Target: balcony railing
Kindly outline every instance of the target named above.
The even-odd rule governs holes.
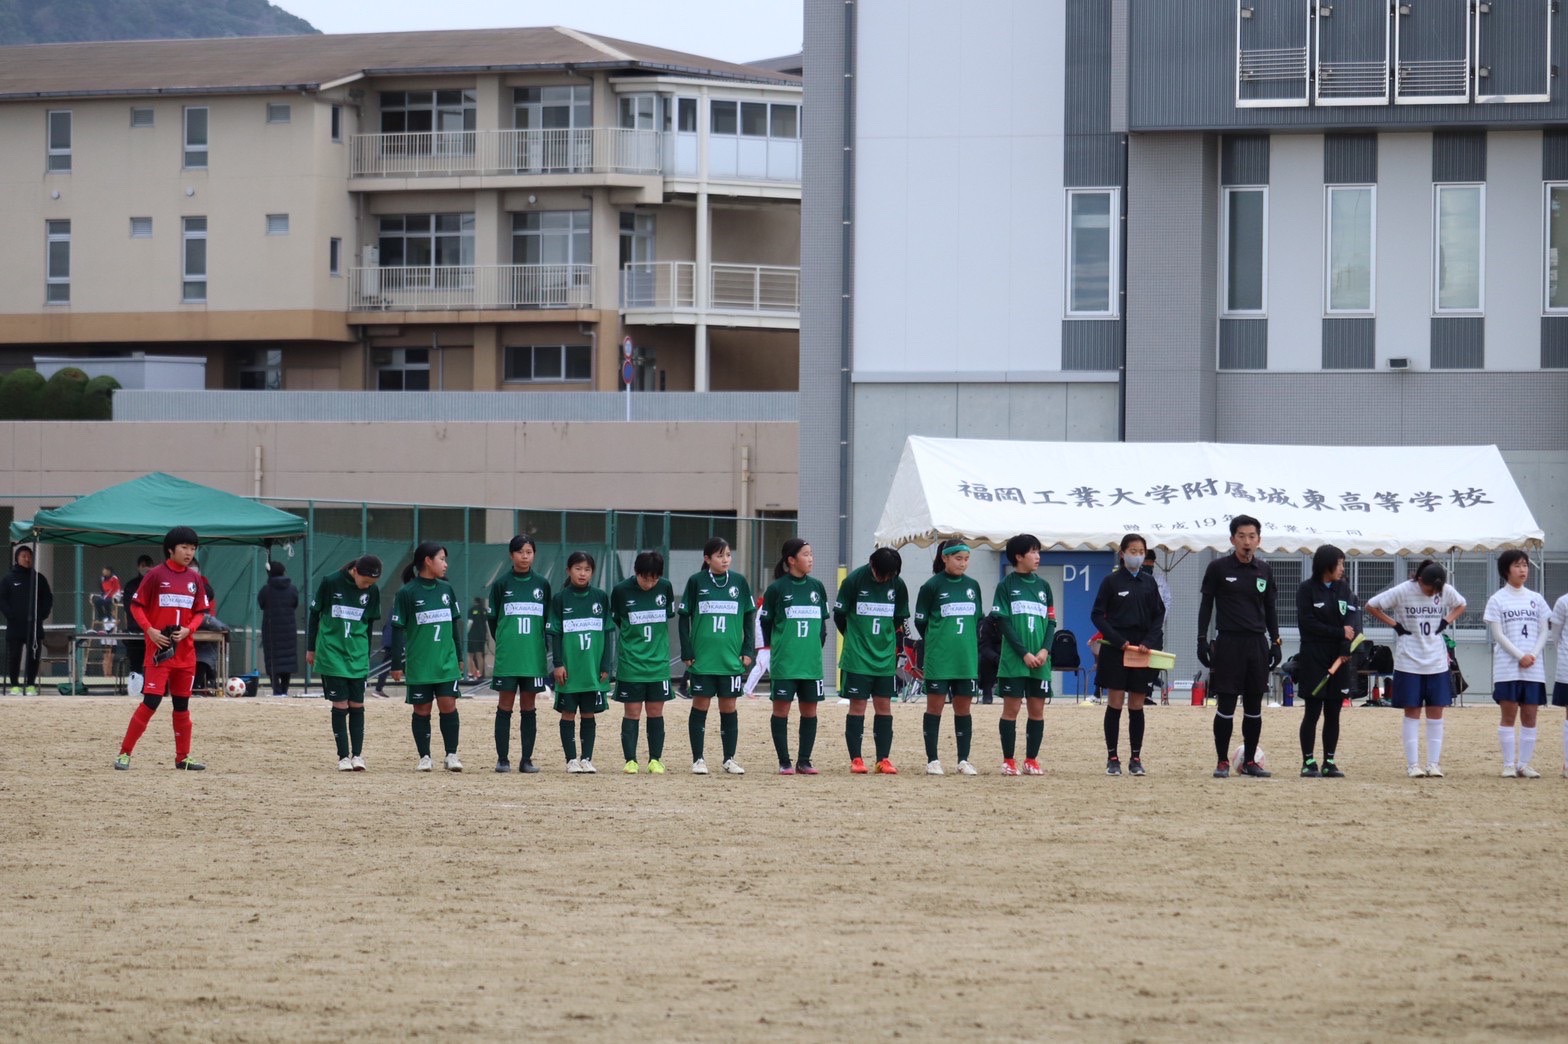
[[[509,309],[589,308],[593,306],[594,265],[588,264],[539,264],[531,265],[435,266],[351,268],[349,310],[354,311],[423,311]]]
[[[708,310],[716,312],[795,316],[799,314],[799,267],[711,264],[708,276]],[[620,282],[620,301],[622,310],[688,311],[696,309],[697,267],[694,262],[672,261],[623,265]]]
[[[359,177],[500,176],[515,175],[602,174],[608,173],[658,175],[662,167],[662,141],[658,131],[603,127],[566,129],[450,131],[353,135],[352,140],[352,176]]]

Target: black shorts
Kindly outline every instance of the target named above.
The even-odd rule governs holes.
[[[1004,698],[1049,699],[1051,694],[1049,678],[1038,679],[1027,677],[1006,677],[997,679],[997,694]]]
[[[688,672],[689,692],[692,697],[702,697],[737,698],[744,693],[744,676],[714,675]]]
[[[636,682],[626,681],[617,681],[614,699],[618,702],[627,703],[663,703],[671,698],[669,681]]]
[[[840,695],[852,700],[863,700],[871,698],[890,698],[895,695],[897,687],[896,677],[892,674],[884,675],[869,675],[846,671],[843,674],[843,687]]]
[[[406,690],[405,703],[413,705],[427,704],[438,698],[456,698],[458,694],[458,683],[455,679],[451,681],[436,683],[427,683],[419,685],[409,685]]]
[[[1267,636],[1261,633],[1226,632],[1218,635],[1214,643],[1209,691],[1215,694],[1257,696],[1265,695],[1269,688],[1269,654],[1270,644]]]
[[[1102,644],[1098,660],[1095,684],[1101,689],[1143,694],[1148,694],[1158,681],[1159,671],[1152,668],[1127,667],[1122,663],[1124,650],[1108,648]]]
[[[608,707],[608,694],[602,691],[594,691],[563,693],[557,689],[554,700],[554,708],[557,712],[574,714],[579,713],[594,714],[604,712]]]
[[[536,694],[545,690],[548,686],[548,678],[540,676],[495,676],[491,683],[491,688],[502,693],[515,693]]]
[[[779,679],[772,679],[770,698],[772,701],[787,702],[797,699],[802,703],[820,703],[824,698],[824,687],[821,679]]]
[[[321,679],[324,698],[330,701],[337,702],[363,703],[365,699],[366,680],[362,677],[356,678],[345,678],[322,675]]]
[[[926,696],[932,696],[973,697],[977,695],[978,687],[975,679],[934,679],[926,678],[923,684],[923,691]]]

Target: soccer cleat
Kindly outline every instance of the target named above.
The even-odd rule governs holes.
[[[890,759],[884,758],[877,762],[875,768],[876,773],[892,775],[898,774],[898,771]],[[1565,776],[1568,776],[1568,768],[1565,768]]]
[[[1258,778],[1269,778],[1272,774],[1270,771],[1265,769],[1254,761],[1249,761],[1244,764],[1240,770],[1240,774],[1243,775]]]
[[[630,760],[625,763],[623,770],[624,774],[638,774],[640,770],[638,762],[634,760]]]
[[[1307,759],[1303,764],[1299,774],[1303,778],[1318,778],[1323,774],[1317,762],[1313,759]]]
[[[1145,776],[1145,771],[1140,758],[1134,757],[1129,760],[1128,771],[1131,776],[1140,777]]]
[[[375,689],[371,694],[374,698],[383,699],[388,699],[389,697],[387,693],[379,689]]]
[[[1533,779],[1537,779],[1541,778],[1541,774],[1528,763],[1523,763],[1518,766],[1518,778]]]
[[[1020,774],[1014,758],[1004,758],[1001,763],[999,771],[1001,776],[1016,776]]]
[[[1428,777],[1437,778],[1443,778],[1444,774],[1438,763],[1431,763],[1425,768],[1425,773]]]
[[[1407,778],[1421,778],[1425,777],[1427,773],[1420,765],[1412,763],[1407,766]],[[1509,773],[1510,777],[1513,773]]]
[[[1115,756],[1110,756],[1107,761],[1105,772],[1108,776],[1118,776],[1122,775],[1122,770],[1119,758]]]
[[[692,774],[703,775],[710,774],[703,758],[694,759],[691,770]]]
[[[455,752],[445,754],[444,765],[445,770],[452,772],[463,772],[463,766]]]
[[[1504,764],[1501,773],[1501,778],[1517,778],[1520,774],[1517,768],[1511,764]]]
[[[176,762],[175,769],[186,771],[204,771],[206,767],[205,764],[198,761],[188,754],[185,758]]]
[[[660,760],[651,758],[647,765],[647,771],[651,774],[665,774],[665,768]]]
[[[129,770],[131,763],[130,755],[122,752],[118,754],[113,764],[114,770]],[[1565,769],[1565,776],[1568,776],[1568,769]]]
[[[566,766],[566,772],[572,774],[580,774],[583,770],[579,759],[574,758],[567,761]]]
[[[1044,775],[1044,772],[1038,760],[1033,758],[1026,758],[1023,765],[1022,774],[1028,776],[1033,776]]]
[[[536,774],[540,771],[537,765],[531,761],[524,761],[520,766],[518,770],[520,774]]]
[[[27,696],[38,696],[40,691],[37,685],[29,685],[25,687],[24,694]]]
[[[726,774],[735,775],[744,775],[746,770],[737,763],[734,759],[728,759],[724,761],[722,768]]]
[[[795,768],[790,762],[781,762],[778,769],[778,775],[795,775]]]
[[[852,774],[868,774],[868,769],[862,757],[854,757],[851,761],[851,765],[850,770]]]
[[[1337,765],[1333,760],[1327,760],[1322,764],[1321,774],[1322,778],[1344,778],[1345,774]]]
[[[512,769],[510,761],[502,759],[497,761],[493,770],[499,774],[511,773]]]
[[[1228,778],[1230,774],[1230,761],[1222,759],[1218,761],[1217,765],[1213,772],[1213,778]]]
[[[339,772],[349,772],[353,771],[352,759],[348,757],[344,757],[339,759],[337,767]]]
[[[354,755],[351,760],[352,771],[359,772],[366,771],[366,764],[362,756],[358,755]]]
[[[967,776],[973,776],[978,775],[977,769],[967,760],[960,760],[957,766],[957,770],[959,774]]]
[[[939,760],[932,760],[928,762],[925,770],[927,775],[945,775],[944,770]]]
[[[597,774],[597,768],[593,764],[589,758],[582,758],[579,763],[581,772],[587,774]]]
[[[432,771],[433,765],[432,759],[430,755],[422,755],[419,760],[416,767],[416,771],[421,772],[428,772]]]
[[[22,687],[15,685],[10,685],[6,691],[6,695],[11,696],[23,696],[23,691]]]
[[[819,770],[817,770],[813,764],[807,761],[800,761],[796,763],[796,774],[813,776],[819,774]]]

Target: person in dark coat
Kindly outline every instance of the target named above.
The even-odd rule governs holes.
[[[298,669],[297,638],[297,611],[299,604],[298,590],[287,576],[282,562],[272,560],[268,565],[269,580],[258,594],[257,604],[262,611],[261,637],[263,653],[274,696],[287,696],[291,674]]]
[[[1335,762],[1339,730],[1339,715],[1343,700],[1349,695],[1354,671],[1348,660],[1334,677],[1327,674],[1338,658],[1349,656],[1351,642],[1361,629],[1360,603],[1344,577],[1345,554],[1339,548],[1325,543],[1314,552],[1311,576],[1299,584],[1296,599],[1301,645],[1297,658],[1297,684],[1306,706],[1299,734],[1304,761],[1300,776],[1338,778],[1344,775]],[[1317,720],[1322,717],[1324,760],[1320,767],[1313,757]],[[1327,675],[1327,682],[1321,692],[1312,692]]]
[[[52,612],[52,591],[46,578],[34,568],[33,548],[20,544],[15,550],[13,565],[0,584],[0,616],[4,617],[7,629],[6,639],[9,688],[10,695],[38,695],[37,676],[44,632],[44,622]]]

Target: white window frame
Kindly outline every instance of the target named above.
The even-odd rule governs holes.
[[[46,114],[46,173],[70,173],[72,169],[72,147],[74,140],[74,119],[71,110],[48,110]],[[62,147],[57,147],[54,143],[54,126],[56,117],[64,117],[67,143]]]
[[[133,216],[130,220],[130,238],[137,239],[149,239],[153,237],[153,218],[149,217]]]
[[[1554,307],[1551,303],[1551,204],[1553,190],[1560,190],[1565,193],[1564,208],[1564,220],[1568,222],[1568,181],[1549,181],[1543,183],[1542,257],[1542,312],[1547,315],[1559,315],[1568,314],[1568,303]],[[1559,279],[1564,282],[1564,299],[1568,302],[1568,255],[1558,260]]]
[[[1244,78],[1244,53],[1258,53],[1242,51],[1242,31],[1244,22],[1250,20],[1251,14],[1244,15],[1243,11],[1250,11],[1255,0],[1237,0],[1235,44],[1235,60],[1233,84],[1235,107],[1240,108],[1280,108],[1308,106],[1311,94],[1311,64],[1308,52],[1313,39],[1313,4],[1302,4],[1301,8],[1305,21],[1305,36],[1306,44],[1301,50],[1301,95],[1282,98],[1254,99],[1243,98],[1241,88]],[[1280,52],[1288,49],[1263,49]],[[1283,82],[1287,77],[1272,77]],[[1284,61],[1281,56],[1276,61]]]
[[[66,305],[70,304],[71,230],[71,222],[67,219],[46,219],[45,296],[45,305]],[[66,248],[65,271],[63,275],[54,272],[52,266],[54,244],[64,243]],[[64,287],[63,296],[57,298],[52,296],[56,287]]]
[[[1431,230],[1431,246],[1432,268],[1431,274],[1432,316],[1479,316],[1485,314],[1486,283],[1486,187],[1484,182],[1446,182],[1433,185]],[[1457,308],[1440,306],[1441,249],[1440,244],[1440,199],[1443,192],[1462,189],[1478,191],[1477,293],[1478,301],[1474,307]]]
[[[275,237],[287,236],[290,232],[290,215],[286,213],[270,213],[265,215],[265,235]]]
[[[182,118],[182,169],[199,170],[208,169],[210,157],[211,118],[209,108],[205,106],[188,106],[183,109]],[[204,130],[202,143],[197,144],[192,143],[191,124],[192,114],[197,112],[203,113]],[[192,161],[199,156],[199,162]]]
[[[1543,3],[1545,14],[1545,22],[1541,39],[1548,42],[1545,48],[1544,81],[1548,88],[1546,93],[1512,95],[1483,93],[1483,83],[1489,78],[1484,75],[1480,60],[1482,53],[1482,28],[1488,12],[1482,11],[1482,4],[1477,4],[1474,13],[1474,52],[1477,57],[1471,70],[1473,78],[1476,103],[1547,103],[1551,101],[1550,87],[1554,80],[1551,44],[1556,2]]]
[[[1234,185],[1223,187],[1221,196],[1220,253],[1220,312],[1225,317],[1259,318],[1268,316],[1269,267],[1268,263],[1270,230],[1269,209],[1269,187],[1265,185]],[[1229,308],[1230,262],[1229,227],[1232,195],[1241,192],[1257,192],[1262,194],[1263,223],[1260,262],[1262,269],[1260,276],[1260,307],[1256,309],[1233,309]]]
[[[182,221],[181,268],[182,272],[182,288],[181,301],[189,303],[205,303],[208,299],[208,273],[210,259],[205,246],[208,236],[208,219],[203,216],[183,216]],[[200,240],[204,243],[201,271],[197,273],[191,271],[190,262],[190,243]],[[199,284],[200,296],[192,296],[192,286]],[[192,221],[202,221],[201,229],[192,229]]]
[[[1323,315],[1331,317],[1362,317],[1375,316],[1377,303],[1377,185],[1370,183],[1325,185],[1324,206],[1324,238],[1323,255],[1324,271],[1323,294]],[[1332,248],[1332,204],[1334,194],[1340,191],[1369,191],[1370,210],[1369,261],[1369,302],[1367,308],[1333,308],[1332,301],[1333,267]]]
[[[290,124],[292,120],[292,112],[290,103],[267,102],[265,112],[265,123],[270,124]]]
[[[1393,80],[1394,105],[1407,105],[1467,104],[1470,100],[1470,93],[1475,77],[1475,17],[1468,7],[1464,7],[1465,42],[1462,59],[1464,65],[1462,79],[1464,88],[1461,94],[1418,94],[1400,93],[1400,70],[1405,61],[1402,51],[1404,39],[1402,18],[1410,17],[1410,4],[1396,4],[1392,14],[1392,31],[1394,39]],[[1458,11],[1461,5],[1453,5],[1443,9]]]
[[[333,103],[330,107],[329,120],[329,137],[332,142],[340,144],[343,140],[342,128],[343,116],[343,105]]]
[[[1119,317],[1120,233],[1119,190],[1115,188],[1076,188],[1067,190],[1065,202],[1065,233],[1064,238],[1065,260],[1063,290],[1063,315],[1069,319],[1106,319]],[[1109,245],[1109,269],[1107,310],[1076,310],[1072,308],[1074,265],[1073,202],[1076,197],[1090,195],[1109,197],[1108,227]]]
[[[329,237],[329,275],[333,277],[340,277],[342,273],[342,246],[343,240],[339,237]]]

